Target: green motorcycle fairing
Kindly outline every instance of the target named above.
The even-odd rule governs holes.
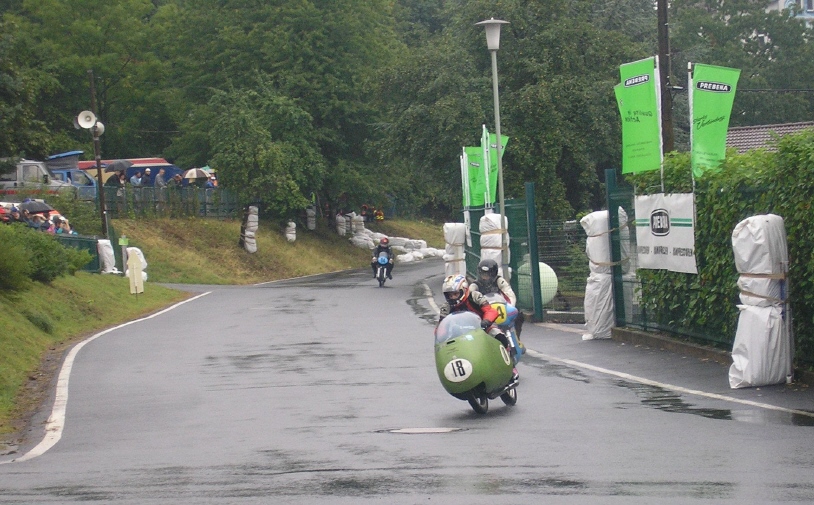
[[[481,329],[481,319],[476,314],[469,312],[452,313],[441,321],[435,331],[435,357],[437,372],[442,385],[449,393],[457,398],[466,399],[471,392],[477,395],[487,394],[504,387],[511,380],[513,367],[511,359],[507,351],[500,342]]]

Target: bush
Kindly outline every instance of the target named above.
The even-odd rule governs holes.
[[[60,276],[74,273],[92,260],[90,253],[86,251],[62,246],[52,235],[28,228],[19,224],[2,226],[2,240],[3,246],[0,250],[0,273],[4,274],[0,286],[9,282],[5,274],[7,269],[11,285],[8,289],[18,290],[25,289],[27,283],[20,281],[22,274],[34,281],[48,283]]]
[[[16,229],[19,226],[9,226],[0,224],[0,267],[0,290],[6,291],[22,291],[30,287],[30,274],[31,266],[28,261],[25,247],[17,237]]]

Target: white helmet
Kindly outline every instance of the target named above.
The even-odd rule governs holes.
[[[461,275],[450,275],[444,279],[442,288],[446,300],[452,309],[454,309],[462,305],[466,300],[468,296],[468,288],[469,284],[465,276]]]

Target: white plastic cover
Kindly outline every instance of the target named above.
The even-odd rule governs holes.
[[[285,235],[288,242],[294,242],[296,239],[296,223],[292,221],[289,221],[285,230]]]
[[[741,302],[748,305],[768,306],[782,299],[785,284],[784,275],[788,262],[786,236],[783,219],[778,215],[769,214],[749,217],[737,224],[732,233],[732,242],[736,268],[739,273],[770,275],[777,278],[765,277],[751,277],[745,274],[739,277],[738,284]],[[761,296],[749,296],[750,292]]]
[[[306,209],[307,223],[307,229],[312,231],[316,229],[316,211],[313,207],[309,207]]]
[[[612,286],[612,275],[592,272],[587,279],[584,302],[586,333],[582,335],[582,340],[605,339],[611,337],[611,329],[615,326],[614,311],[614,304]]]
[[[445,252],[442,256],[445,262],[445,266],[444,270],[446,276],[453,275],[466,275],[465,252],[465,248],[463,244],[448,244],[445,247]]]
[[[355,234],[365,229],[364,221],[364,217],[360,215],[354,215],[351,220],[351,232]]]
[[[505,233],[506,246],[508,247],[509,240],[508,229],[508,221],[506,217],[503,218],[503,225],[501,228],[501,215],[496,213],[490,213],[481,217],[479,223],[481,255],[481,259],[491,259],[496,261],[499,265],[502,264],[502,241],[501,236]],[[510,258],[508,249],[507,250],[507,260]]]
[[[586,245],[586,255],[588,256],[590,271],[593,273],[598,273],[607,274],[611,273],[611,257],[609,233],[609,218],[607,210],[593,212],[583,217],[579,222],[587,234]]]
[[[773,306],[765,307],[745,305],[737,305],[740,310],[737,330],[732,352],[732,364],[729,370],[729,383],[731,388],[755,387],[785,382],[792,372],[791,365],[791,345],[783,315],[782,306]]]
[[[749,217],[737,224],[732,233],[732,242],[736,268],[741,275],[738,280],[742,305],[738,305],[740,311],[732,355],[733,362],[729,370],[729,382],[731,388],[759,386],[780,383],[791,379],[792,371],[792,345],[790,331],[791,324],[786,306],[788,251],[783,217],[769,214]]]
[[[246,230],[254,232],[257,231],[259,222],[258,215],[258,208],[255,206],[250,206],[248,209],[248,213],[246,223]]]
[[[141,275],[143,281],[147,281],[148,274],[146,273],[147,263],[142,251],[138,248],[134,247],[127,247],[126,249],[128,256],[133,255],[138,255],[141,265]],[[129,268],[125,268],[125,272],[124,273],[125,277],[129,276]]]
[[[335,217],[336,226],[337,234],[341,236],[346,236],[346,220],[342,214],[337,214]]]
[[[445,223],[443,226],[444,239],[446,244],[455,245],[463,245],[466,240],[466,223]]]
[[[114,251],[109,239],[101,239],[97,241],[97,252],[98,250],[101,266],[101,273],[119,273],[118,269],[116,268]]]

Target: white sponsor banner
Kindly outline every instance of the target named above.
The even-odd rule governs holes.
[[[638,268],[655,269],[664,269],[677,272],[697,274],[694,244],[694,205],[693,194],[659,194],[636,196],[635,204]]]

